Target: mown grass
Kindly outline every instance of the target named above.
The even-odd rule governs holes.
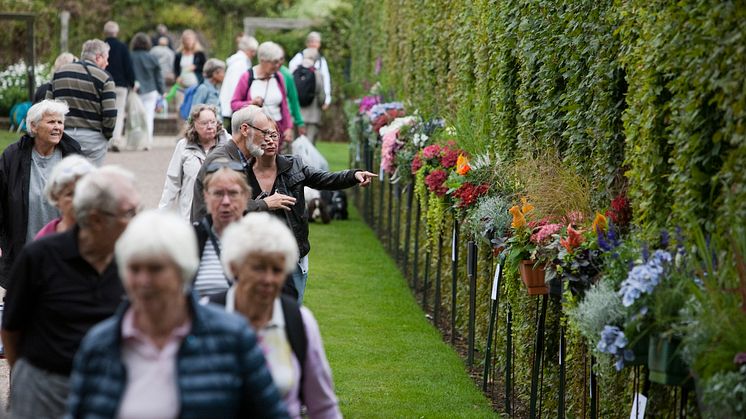
[[[21,133],[12,132],[5,130],[0,130],[0,153],[9,145],[14,142],[15,142],[21,137]]]
[[[369,228],[364,224],[355,208],[349,203],[350,219],[346,221],[333,221],[330,225],[311,224],[310,274],[305,303],[313,310],[319,322],[327,353],[334,375],[336,389],[342,411],[346,417],[486,417],[495,416],[487,400],[466,373],[463,362],[425,318],[409,290],[403,277]],[[332,171],[347,167],[347,144],[321,143],[317,146],[329,161]]]

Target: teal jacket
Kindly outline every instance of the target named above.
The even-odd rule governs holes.
[[[221,309],[197,304],[196,297],[192,294],[190,301],[192,316],[192,327],[189,334],[183,341],[177,355],[177,382],[181,404],[179,418],[288,418],[286,409],[274,384],[255,334],[242,318],[226,313]],[[76,356],[70,382],[70,393],[66,418],[112,418],[116,416],[127,381],[127,371],[122,359],[121,323],[129,303],[124,303],[115,315],[94,327],[85,337]]]
[[[281,72],[285,81],[286,92],[291,115],[292,115],[294,124],[296,127],[303,126],[304,122],[301,115],[300,107],[297,90],[295,85],[293,76],[287,66],[283,65],[280,69]]]

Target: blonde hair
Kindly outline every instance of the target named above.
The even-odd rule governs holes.
[[[185,29],[182,33],[180,40],[180,44],[176,51],[181,52],[185,52],[184,43],[185,37],[190,36],[194,39],[194,43],[193,48],[188,52],[198,52],[204,50],[195,31],[190,29]]]

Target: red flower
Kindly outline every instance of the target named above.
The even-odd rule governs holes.
[[[442,155],[441,160],[441,165],[446,168],[453,168],[456,164],[459,156],[459,152],[453,149],[445,148]]]
[[[439,169],[431,171],[425,178],[424,181],[430,191],[441,197],[444,196],[448,189],[444,184],[448,176],[444,170]]]
[[[458,200],[457,207],[463,208],[468,207],[474,204],[480,196],[485,195],[489,189],[489,184],[483,184],[476,186],[468,182],[464,182],[457,190],[453,192],[453,196]]]
[[[626,227],[632,219],[632,213],[630,203],[625,194],[620,194],[611,201],[611,209],[607,210],[605,214],[607,217],[611,218],[614,224],[620,227]]]
[[[570,225],[568,225],[567,230],[567,238],[560,239],[560,243],[568,252],[568,253],[572,254],[574,249],[584,242],[584,238],[582,234],[582,230],[576,230]]]
[[[411,165],[411,172],[412,174],[416,174],[423,165],[422,159],[421,159],[419,154],[416,154],[414,158]]]

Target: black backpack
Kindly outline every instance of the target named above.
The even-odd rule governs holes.
[[[316,93],[316,77],[314,68],[307,68],[303,66],[299,66],[293,73],[293,79],[297,90],[299,103],[301,107],[309,106],[314,100]]]

